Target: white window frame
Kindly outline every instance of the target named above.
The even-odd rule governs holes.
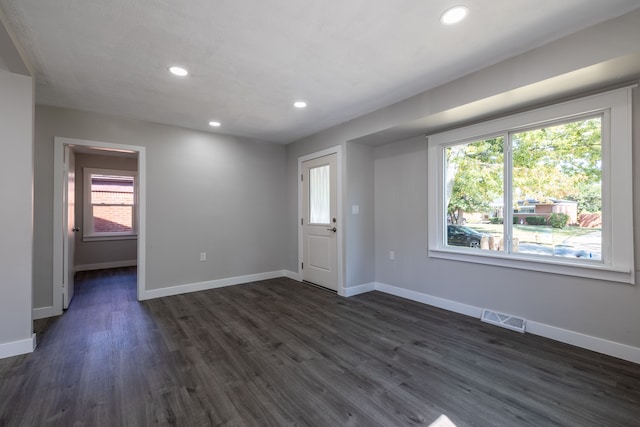
[[[560,274],[635,284],[635,273],[633,243],[632,142],[632,87],[627,87],[486,122],[428,136],[428,231],[428,253],[429,257]],[[483,251],[473,248],[446,246],[446,221],[444,202],[445,187],[444,170],[446,147],[503,135],[506,141],[513,132],[598,114],[602,114],[602,217],[602,262],[577,259],[561,259],[517,253],[506,253],[494,251]],[[505,198],[510,192],[510,159],[505,158]]]
[[[90,241],[123,240],[137,239],[138,221],[138,177],[136,171],[93,168],[83,168],[83,241]],[[130,232],[93,232],[93,211],[91,201],[91,178],[92,174],[119,176],[127,176],[133,178],[134,188],[133,219],[132,225],[133,230]]]

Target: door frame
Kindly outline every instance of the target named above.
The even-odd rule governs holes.
[[[58,137],[54,137],[54,178],[53,183],[54,189],[53,198],[53,272],[52,288],[53,294],[53,315],[60,315],[63,311],[62,283],[64,255],[64,249],[63,240],[66,236],[67,225],[63,223],[63,191],[65,186],[64,177],[64,169],[65,165],[64,152],[64,146],[79,146],[117,152],[134,152],[138,154],[138,199],[137,214],[138,218],[137,243],[137,300],[140,301],[145,288],[146,268],[146,160],[145,147],[96,141]]]
[[[337,160],[337,169],[336,173],[337,179],[337,221],[338,227],[337,236],[337,245],[338,295],[342,296],[346,296],[344,284],[345,273],[344,269],[343,248],[343,238],[345,234],[345,224],[343,212],[343,171],[342,146],[339,145],[298,157],[298,172],[297,176],[298,188],[298,275],[301,281],[303,276],[302,268],[304,243],[303,242],[303,227],[301,223],[301,218],[303,218],[303,183],[301,179],[303,172],[303,162],[332,154],[336,154]]]

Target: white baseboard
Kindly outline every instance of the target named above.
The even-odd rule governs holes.
[[[142,291],[139,300],[145,300],[170,296],[230,286],[271,279],[286,276],[286,271],[280,270],[278,271],[268,272],[249,275],[226,278],[209,281],[181,285]]]
[[[29,338],[17,341],[5,343],[0,343],[0,359],[19,355],[33,352],[36,346],[36,334],[33,334],[31,338]]]
[[[545,337],[554,340],[618,358],[640,364],[640,348],[631,346],[576,332],[540,323],[527,320],[526,328],[526,332]]]
[[[288,270],[284,270],[283,272],[284,277],[285,277],[298,281],[302,281],[301,275],[299,273]]]
[[[482,312],[482,308],[469,305],[451,300],[433,296],[426,294],[397,287],[391,285],[380,283],[376,283],[376,290],[404,298],[433,306],[458,313],[477,318],[479,319]]]
[[[96,270],[113,268],[126,267],[137,266],[137,260],[123,260],[125,261],[120,261],[101,263],[78,265],[75,266],[75,272],[84,271],[89,271]]]
[[[55,316],[56,314],[53,306],[46,306],[48,307],[44,307],[34,308],[32,311],[32,316],[33,320],[41,319]]]
[[[343,297],[349,297],[369,292],[376,290],[376,283],[372,282],[371,283],[363,284],[349,287],[345,288]]]
[[[576,332],[533,321],[527,320],[526,327],[526,332],[597,352],[632,362],[640,364],[640,348],[631,346]],[[381,283],[375,283],[375,290],[423,303],[480,319],[482,308],[465,304],[442,298]]]

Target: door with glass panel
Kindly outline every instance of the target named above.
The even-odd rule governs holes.
[[[303,174],[303,216],[302,220],[303,234],[303,280],[318,285],[338,291],[337,248],[337,233],[339,225],[337,221],[337,189],[336,176],[337,158],[336,153],[303,162],[302,166]]]

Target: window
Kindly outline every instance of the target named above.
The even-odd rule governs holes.
[[[309,169],[309,182],[310,224],[330,224],[330,165],[316,167]]]
[[[136,208],[137,192],[136,173],[131,171],[109,170],[84,168],[84,240],[106,240],[136,238]]]
[[[429,255],[435,257],[634,283],[631,175],[631,88],[625,88],[435,135],[429,137],[429,200],[436,201],[429,208]]]

